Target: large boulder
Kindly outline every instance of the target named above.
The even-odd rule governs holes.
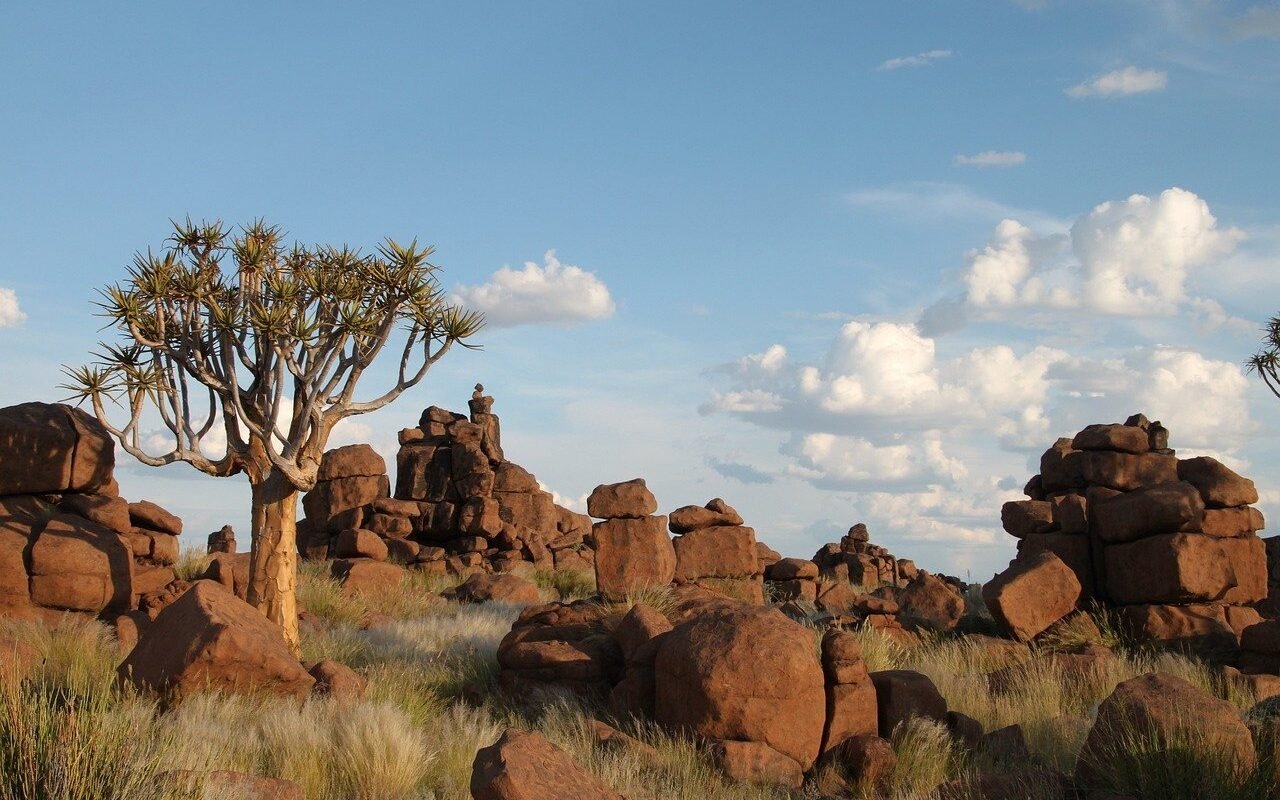
[[[1080,450],[1110,450],[1135,454],[1146,453],[1150,448],[1148,432],[1141,427],[1118,424],[1095,424],[1087,426],[1077,434],[1072,441],[1074,448]]]
[[[1232,563],[1222,545],[1227,540],[1190,533],[1174,533],[1146,537],[1133,542],[1104,547],[1104,555],[1107,596],[1116,604],[1164,604],[1221,600],[1237,583]]]
[[[878,725],[880,735],[890,737],[897,726],[913,717],[921,717],[938,722],[946,722],[947,704],[931,679],[921,673],[908,670],[888,670],[869,673],[875,687],[879,718]]]
[[[0,409],[0,451],[6,456],[0,463],[0,495],[57,493],[68,492],[90,493],[113,482],[114,444],[109,434],[97,420],[80,410],[66,405],[31,402]]]
[[[725,526],[739,526],[743,524],[743,519],[739,513],[720,498],[715,498],[703,506],[685,506],[677,509],[670,514],[669,525],[672,533],[681,534],[705,528]]]
[[[30,598],[37,604],[51,608],[98,613],[105,610],[128,611],[133,605],[134,562],[132,550],[119,534],[82,518],[67,514],[61,514],[49,520],[35,539],[30,551]]]
[[[900,618],[903,622],[918,627],[939,632],[952,630],[957,626],[965,611],[965,601],[951,586],[935,576],[925,573],[919,573],[898,596]]]
[[[499,602],[515,605],[533,605],[541,602],[541,595],[536,584],[511,573],[473,575],[461,584],[442,593],[446,599],[469,603]]]
[[[710,739],[762,742],[808,770],[819,756],[826,716],[825,678],[810,631],[774,610],[727,602],[706,604],[704,611],[663,636],[654,665],[656,684],[655,717],[662,726]]]
[[[495,743],[478,751],[473,762],[470,790],[473,800],[564,800],[569,797],[578,800],[625,800],[619,794],[575,763],[571,756],[548,741],[539,733],[507,728]]]
[[[675,581],[689,581],[701,578],[740,578],[752,576],[759,570],[754,529],[740,526],[717,526],[689,532],[675,538],[673,544],[676,558]]]
[[[1180,479],[1194,485],[1200,493],[1206,506],[1212,508],[1220,508],[1250,505],[1258,502],[1259,496],[1253,481],[1241,476],[1217,460],[1207,456],[1181,460],[1177,464],[1178,475]]]
[[[1183,480],[1141,488],[1097,503],[1090,507],[1091,531],[1106,544],[1129,542],[1149,535],[1186,531],[1195,531],[1200,528],[1204,514],[1204,503],[1197,488]]]
[[[621,601],[630,593],[640,589],[669,584],[675,576],[676,562],[675,550],[666,529],[667,521],[662,515],[638,518],[611,518],[595,524],[592,529],[596,547],[595,566],[597,589],[607,601]]]
[[[1075,609],[1081,597],[1081,585],[1074,571],[1054,553],[1043,550],[1032,557],[1019,557],[1004,571],[983,586],[982,592],[983,598],[994,619],[1021,641],[1029,641]]]
[[[822,643],[822,660],[826,683],[827,702],[826,723],[823,739],[822,752],[827,753],[842,746],[847,740],[863,735],[878,733],[878,709],[875,688],[862,656],[859,642],[856,636],[846,631],[831,629],[824,635]]]
[[[140,688],[179,696],[212,689],[234,692],[263,691],[306,698],[316,681],[291,652],[282,630],[254,608],[212,582],[198,581],[174,602],[164,609],[142,633],[139,643],[117,669],[121,678]]]
[[[354,444],[329,450],[323,455],[317,476],[318,481],[328,481],[341,478],[365,476],[378,476],[387,474],[387,466],[384,458],[368,444]]]
[[[658,507],[656,499],[641,477],[624,482],[598,485],[587,498],[588,515],[597,519],[642,518],[654,514]]]

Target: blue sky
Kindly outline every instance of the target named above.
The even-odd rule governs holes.
[[[394,434],[430,403],[461,408],[476,379],[497,395],[509,453],[570,502],[601,482],[646,476],[666,509],[723,495],[779,550],[806,556],[860,519],[893,551],[934,569],[985,578],[1012,555],[1012,540],[998,533],[998,506],[1028,477],[1039,450],[1090,421],[1118,420],[1139,409],[1164,420],[1182,452],[1215,452],[1257,479],[1271,506],[1280,510],[1280,462],[1273,455],[1279,402],[1238,368],[1255,347],[1257,324],[1280,306],[1280,166],[1274,138],[1280,119],[1280,4],[1198,0],[1018,3],[691,3],[281,4],[131,4],[128,9],[11,4],[0,10],[0,180],[0,341],[0,403],[61,399],[59,364],[83,362],[98,337],[93,288],[119,278],[133,251],[162,243],[169,217],[269,218],[302,240],[372,245],[385,235],[434,242],[447,286],[492,316],[483,351],[449,358],[410,396],[341,433],[394,452]],[[158,470],[123,469],[125,495],[159,499],[187,519],[190,545],[226,521],[247,533],[247,489],[237,480],[212,481],[181,465]]]

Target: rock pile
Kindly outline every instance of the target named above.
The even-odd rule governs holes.
[[[166,594],[175,582],[173,567],[178,558],[182,521],[149,500],[131,503],[120,497],[114,474],[114,443],[107,432],[93,417],[66,405],[27,403],[0,409],[0,549],[0,615],[33,618],[72,612],[112,619],[149,606],[153,598]]]
[[[1120,424],[1090,425],[1070,439],[1059,439],[1041,458],[1041,472],[1026,485],[1027,500],[1007,502],[1001,511],[1005,530],[1019,539],[1017,559],[983,589],[992,614],[1018,639],[1031,639],[1086,600],[1113,607],[1136,635],[1148,640],[1207,646],[1234,645],[1244,628],[1261,620],[1253,605],[1265,600],[1269,589],[1265,546],[1255,533],[1264,527],[1261,513],[1250,506],[1259,499],[1254,484],[1211,457],[1179,459],[1169,447],[1169,430],[1139,414]]]
[[[667,531],[667,517],[654,515],[658,502],[641,478],[624,482],[597,486],[589,496],[587,503],[589,516],[602,520],[593,524],[592,533],[595,544],[595,569],[597,589],[603,599],[609,602],[620,602],[636,591],[670,584],[675,576],[677,561],[675,551]]]
[[[753,528],[743,526],[743,519],[736,510],[717,497],[703,506],[684,506],[673,511],[669,518],[669,530],[677,536],[673,542],[676,560],[674,580],[678,584],[693,584],[757,604],[764,604],[763,571],[760,565],[760,553]]]
[[[870,542],[869,531],[864,523],[856,523],[838,543],[830,543],[823,546],[812,559],[819,567],[821,573],[839,581],[843,580],[859,586],[874,588],[881,585],[903,586],[916,575],[917,569],[912,561],[897,559],[883,547]]]
[[[325,453],[316,487],[302,498],[306,517],[299,524],[299,549],[305,559],[341,559],[334,574],[349,575],[352,561],[393,562],[424,571],[461,575],[535,569],[594,570],[594,540],[590,519],[557,505],[529,471],[505,459],[501,444],[499,417],[492,413],[493,399],[478,385],[470,401],[470,418],[432,405],[423,412],[418,426],[400,431],[394,496],[384,460],[369,445],[350,445]]]

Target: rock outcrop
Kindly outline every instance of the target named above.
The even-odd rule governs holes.
[[[669,517],[669,528],[676,536],[673,542],[676,560],[674,579],[677,584],[694,584],[756,604],[764,603],[763,577],[754,529],[744,526],[742,516],[722,499],[716,498],[701,506],[687,506],[674,510]]]
[[[624,601],[629,594],[644,589],[669,585],[675,577],[677,558],[667,528],[667,517],[652,515],[657,509],[657,501],[642,479],[637,478],[623,483],[599,485],[588,498],[588,514],[601,520],[593,524],[592,533],[596,544],[595,567],[597,589],[604,600],[613,602]]]
[[[1253,607],[1268,598],[1267,548],[1257,534],[1265,522],[1253,504],[1258,496],[1253,483],[1210,457],[1179,459],[1169,447],[1169,430],[1138,413],[1122,424],[1090,425],[1070,439],[1060,439],[1041,457],[1041,471],[1025,487],[1028,499],[1006,503],[1001,514],[1006,531],[1019,539],[1017,559],[988,585],[984,595],[994,617],[1019,639],[1031,639],[1077,606],[1091,601],[1115,608],[1119,618],[1141,639],[1212,648],[1234,645],[1244,627],[1260,620]]]

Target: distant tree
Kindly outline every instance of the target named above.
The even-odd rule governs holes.
[[[126,452],[151,467],[184,462],[211,476],[247,475],[252,491],[252,536],[248,600],[283,628],[292,647],[298,647],[296,518],[298,493],[314,487],[322,454],[335,425],[347,418],[381,409],[421,380],[455,343],[465,347],[484,324],[481,316],[447,304],[437,278],[438,268],[427,261],[433,249],[387,240],[371,255],[346,247],[285,245],[282,231],[259,220],[233,234],[219,222],[195,224],[188,220],[175,226],[161,253],[136,253],[125,282],[102,289],[102,313],[120,334],[117,344],[102,344],[91,365],[64,369],[75,397],[87,402]],[[390,341],[402,334],[405,338],[394,383],[382,394],[361,402],[354,397],[358,384]],[[160,446],[143,432],[147,408],[154,408],[167,431]],[[204,453],[216,425],[225,435],[225,451],[215,458]],[[115,401],[129,417],[122,427],[110,423],[106,401]]]
[[[1249,372],[1258,374],[1271,392],[1280,398],[1280,315],[1272,317],[1265,326],[1262,345],[1256,353],[1246,361],[1246,367]]]

